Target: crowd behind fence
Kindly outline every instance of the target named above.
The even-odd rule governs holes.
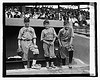
[[[65,18],[69,18],[74,20],[73,26],[74,24],[74,28],[77,32],[77,29],[86,29],[82,31],[85,31],[86,33],[89,32],[90,24],[89,22],[90,18],[90,13],[91,12],[80,9],[63,8],[63,7],[58,8],[48,7],[50,8],[46,7],[35,7],[37,6],[30,8],[26,8],[26,10],[21,10],[21,9],[17,7],[17,9],[14,5],[13,8],[11,7],[7,7],[6,5],[5,10],[5,17],[8,18],[20,18],[29,17],[33,19],[45,19],[54,20],[58,20],[63,21],[67,19]],[[20,7],[22,7],[21,5]]]

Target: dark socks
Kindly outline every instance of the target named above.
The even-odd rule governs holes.
[[[35,54],[34,56],[34,60],[37,60],[38,54]]]
[[[73,56],[73,51],[69,51],[69,64],[73,63],[72,62]]]
[[[55,58],[50,58],[50,62],[54,62],[55,60]]]
[[[23,61],[23,65],[27,65],[27,61]]]
[[[49,62],[50,60],[50,58],[49,57],[45,57],[46,62]]]

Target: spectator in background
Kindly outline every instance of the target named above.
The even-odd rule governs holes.
[[[5,13],[7,18],[12,18],[12,9],[10,9],[12,8],[8,9],[8,12],[7,9]]]
[[[13,9],[11,13],[12,14],[12,18],[14,18],[15,13]]]
[[[14,18],[21,18],[21,12],[17,10],[17,8],[14,9],[15,15],[14,13]]]
[[[25,16],[25,12],[23,12],[22,11],[21,18],[24,18]]]
[[[34,12],[33,18],[38,19],[38,17],[41,15],[37,12]]]
[[[31,12],[26,11],[24,18],[25,17],[31,18],[32,16]]]
[[[67,20],[65,21],[64,22],[64,28],[61,29],[58,34],[58,38],[61,49],[60,52],[61,50],[61,58],[66,60],[66,64],[69,64],[69,68],[72,68],[72,66],[71,66],[73,54],[71,53],[70,52],[70,48],[71,48],[74,36],[74,34],[71,27],[70,26],[72,25],[70,25],[68,20]],[[71,54],[71,55],[70,56],[70,54]]]
[[[5,17],[8,18],[7,11],[6,9],[5,12]]]
[[[42,14],[42,12],[39,17],[39,19],[45,19],[45,13]]]
[[[84,19],[89,19],[89,11],[86,11],[73,9],[66,8],[68,9],[64,8],[61,8],[59,12],[58,13],[58,9],[45,7],[40,7],[42,8],[38,7],[34,7],[32,10],[32,12],[28,12],[28,14],[25,13],[24,15],[23,12],[18,11],[16,7],[14,10],[14,12],[11,8],[8,10],[6,10],[5,14],[7,18],[16,18],[25,17],[25,14],[28,16],[38,19],[46,19],[55,20],[59,20],[64,21],[66,16],[70,16],[71,15],[75,18],[79,20],[77,21],[81,21],[84,17]]]
[[[79,21],[82,21],[83,16],[80,12],[79,15]]]

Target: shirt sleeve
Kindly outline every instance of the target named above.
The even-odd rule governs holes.
[[[71,29],[73,26],[73,24],[72,20],[69,22],[70,24]]]
[[[71,37],[74,37],[74,31],[72,27],[71,30]]]
[[[53,27],[54,37],[57,37],[57,35],[54,28]]]
[[[44,36],[44,30],[42,30],[41,35],[41,40],[43,40]]]
[[[23,29],[21,28],[19,32],[18,37],[17,39],[21,39],[22,37]]]
[[[61,35],[61,29],[58,34],[58,39],[62,38],[60,37]]]
[[[33,38],[36,38],[36,36],[34,28],[32,28],[32,32]]]

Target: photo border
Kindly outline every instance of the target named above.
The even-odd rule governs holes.
[[[5,3],[4,1],[3,6],[3,77],[98,77],[98,59],[97,55],[98,57],[97,52],[97,42],[98,44],[97,39],[97,4],[98,3],[94,2],[94,6],[95,14],[94,12],[95,16],[94,14],[95,18],[95,29],[94,27],[95,31],[94,30],[95,34],[95,74],[97,75],[93,76],[90,76],[90,74],[53,74],[45,75],[47,74],[35,75],[6,75],[6,40],[5,35],[6,37],[5,32],[6,34],[5,27],[5,10],[4,6],[7,5],[19,5],[26,4],[26,5],[30,4],[31,6],[31,4],[38,5],[59,5],[57,4],[62,5],[68,5],[77,4],[75,5],[79,4],[84,5],[84,4],[88,4],[91,2],[63,2],[55,3],[57,2],[53,3],[55,2],[51,3],[46,3],[48,2],[44,3],[45,2],[41,3],[42,2],[34,3],[29,3],[31,2],[27,3],[26,2],[24,3],[19,3],[13,2],[15,3],[11,2],[13,3],[9,2],[11,3],[7,2]]]

